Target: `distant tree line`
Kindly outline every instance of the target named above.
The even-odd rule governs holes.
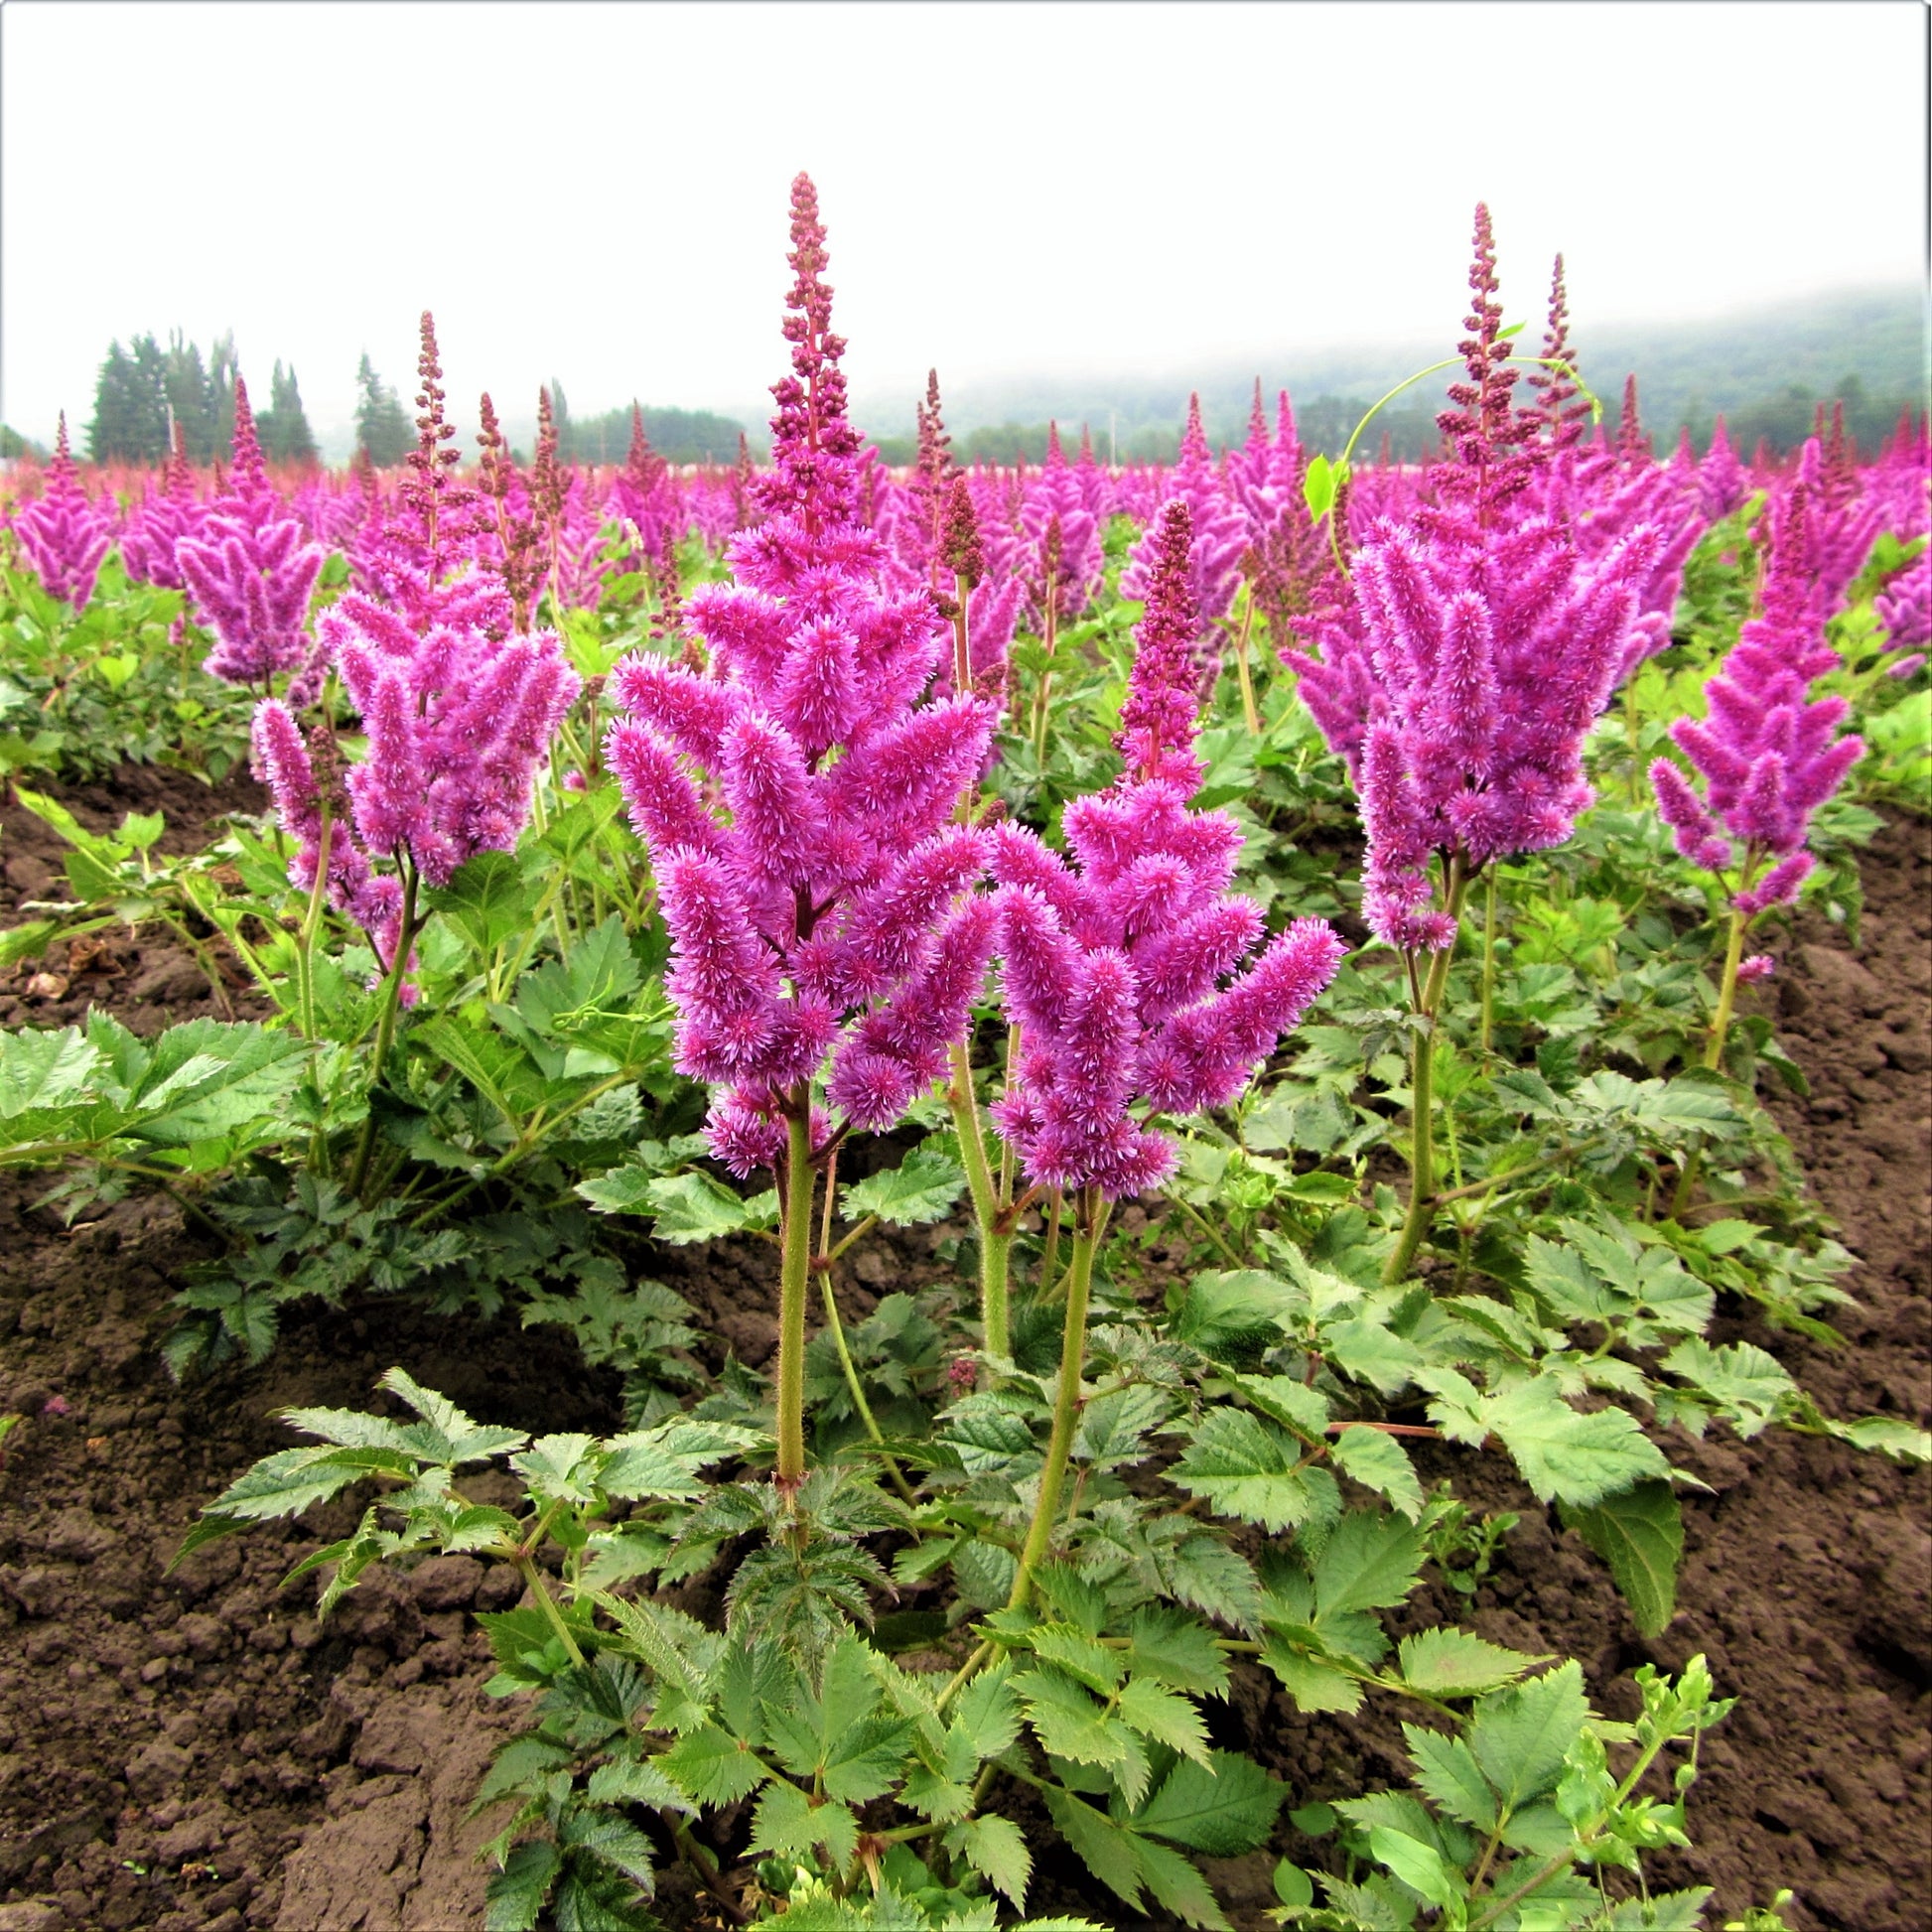
[[[171,449],[171,421],[180,427],[189,458],[200,465],[228,457],[233,435],[237,362],[231,332],[213,343],[207,353],[175,330],[164,348],[151,332],[132,338],[126,346],[114,340],[98,371],[93,414],[86,431],[88,452],[94,461],[157,465]],[[313,464],[319,456],[302,403],[294,368],[275,361],[267,398],[254,397],[257,436],[270,463]]]
[[[646,406],[640,407],[645,436],[657,456],[673,464],[734,462],[737,458],[742,425],[711,412]],[[629,450],[632,427],[632,404],[582,419],[572,419],[562,384],[554,379],[549,386],[561,457],[570,462],[601,465],[621,464]]]

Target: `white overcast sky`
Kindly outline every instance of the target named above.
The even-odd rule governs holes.
[[[855,394],[909,396],[930,362],[955,396],[999,375],[1171,371],[1356,340],[1454,340],[1474,200],[1492,204],[1511,315],[1539,314],[1552,252],[1565,249],[1579,325],[1712,315],[1833,287],[1915,281],[1923,274],[1926,10],[1912,0],[1795,4],[87,4],[82,0],[7,0],[0,12],[0,410],[24,433],[49,438],[59,407],[84,422],[107,340],[179,326],[203,344],[228,328],[264,404],[272,358],[292,359],[324,443],[345,441],[360,350],[408,396],[417,312],[436,311],[451,394],[470,411],[484,386],[509,420],[528,419],[539,381],[558,375],[578,416],[630,399],[757,414],[785,352],[778,337],[788,178],[805,166],[820,188]]]

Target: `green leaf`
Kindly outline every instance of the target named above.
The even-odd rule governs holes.
[[[1371,1427],[1344,1427],[1332,1442],[1332,1461],[1356,1482],[1385,1496],[1401,1514],[1414,1523],[1420,1518],[1424,1496],[1411,1459],[1395,1438]]]
[[[1405,1684],[1423,1694],[1439,1698],[1474,1696],[1496,1690],[1549,1657],[1523,1654],[1491,1643],[1457,1627],[1436,1626],[1402,1640],[1398,1648],[1398,1672]]]
[[[1213,1749],[1204,1763],[1182,1757],[1131,1821],[1137,1831],[1158,1834],[1212,1858],[1238,1857],[1259,1847],[1267,1841],[1288,1791],[1284,1785],[1247,1757]]]
[[[1144,1767],[1144,1753],[1125,1725],[1112,1722],[1102,1705],[1082,1686],[1048,1665],[1015,1675],[1012,1689],[1026,1707],[1027,1716],[1042,1747],[1056,1756],[1101,1767],[1118,1776]]]
[[[1255,1270],[1209,1271],[1195,1276],[1173,1316],[1171,1327],[1174,1338],[1216,1358],[1226,1351],[1243,1352],[1248,1346],[1264,1342],[1284,1330],[1306,1307],[1307,1297],[1277,1276]]]
[[[1364,1694],[1360,1680],[1293,1646],[1283,1636],[1272,1632],[1264,1637],[1260,1654],[1261,1660],[1277,1677],[1302,1712],[1310,1714],[1327,1713],[1352,1714],[1360,1708]]]
[[[459,868],[446,887],[427,890],[422,897],[427,907],[442,914],[475,950],[487,955],[497,946],[527,930],[540,896],[536,884],[525,881],[516,859],[508,853],[490,851],[478,854]]]
[[[1347,477],[1347,465],[1332,462],[1323,454],[1317,453],[1309,460],[1304,477],[1303,491],[1305,502],[1311,518],[1318,521],[1332,510],[1340,484]]]
[[[905,1226],[937,1221],[949,1213],[966,1188],[966,1172],[948,1156],[923,1144],[906,1155],[899,1167],[877,1173],[841,1189],[841,1211],[847,1223],[855,1223],[871,1214],[893,1225]]]
[[[538,1839],[524,1842],[511,1851],[501,1871],[491,1874],[485,1892],[484,1932],[529,1932],[535,1925],[562,1864],[562,1854],[551,1840]]]
[[[770,1773],[750,1748],[717,1725],[706,1724],[680,1739],[656,1760],[679,1787],[701,1806],[721,1806],[741,1799],[766,1780]]]
[[[1443,1814],[1485,1833],[1494,1831],[1497,1820],[1496,1797],[1463,1736],[1447,1736],[1407,1723],[1402,1726],[1416,1767],[1414,1782]]]
[[[1172,1606],[1154,1605],[1136,1611],[1130,1626],[1130,1644],[1126,1655],[1129,1667],[1136,1677],[1150,1678],[1177,1690],[1225,1698],[1230,1680],[1227,1663],[1210,1629]]]
[[[1716,1348],[1696,1336],[1679,1343],[1662,1359],[1665,1370],[1693,1384],[1715,1402],[1740,1437],[1747,1440],[1759,1434],[1776,1416],[1780,1407],[1796,1393],[1796,1384],[1781,1364],[1764,1349],[1742,1341]]]
[[[769,1224],[754,1200],[744,1199],[707,1173],[693,1172],[654,1179],[645,1191],[646,1209],[655,1215],[653,1238],[680,1245],[721,1238]]]
[[[1361,1610],[1393,1606],[1405,1600],[1416,1585],[1424,1553],[1421,1536],[1411,1525],[1378,1511],[1354,1510],[1343,1516],[1323,1547],[1313,1570],[1314,1594],[1322,1619]]]
[[[1189,1926],[1202,1928],[1202,1932],[1229,1932],[1229,1923],[1203,1876],[1187,1860],[1163,1845],[1137,1836],[1132,1841],[1138,1872],[1160,1903]]]
[[[1310,1445],[1322,1443],[1329,1413],[1326,1397],[1291,1376],[1254,1377],[1224,1370],[1225,1381],[1247,1404]]]
[[[1126,1662],[1121,1652],[1107,1648],[1071,1624],[1047,1623],[1035,1626],[1028,1634],[1036,1655],[1103,1696],[1111,1694],[1122,1677]]]
[[[1189,1700],[1146,1678],[1132,1678],[1120,1692],[1115,1706],[1117,1718],[1141,1734],[1202,1764],[1208,1761],[1205,1725],[1198,1710]]]
[[[1207,1501],[1219,1513],[1258,1523],[1278,1534],[1312,1517],[1334,1514],[1337,1500],[1333,1478],[1319,1467],[1300,1467],[1302,1444],[1279,1428],[1247,1411],[1223,1408],[1209,1414],[1170,1472],[1173,1482]]]
[[[770,1854],[797,1859],[808,1859],[820,1835],[817,1810],[800,1788],[782,1780],[774,1780],[763,1793],[756,1809],[749,1852]]]
[[[1680,1506],[1668,1480],[1651,1479],[1604,1498],[1594,1506],[1563,1505],[1562,1516],[1606,1563],[1642,1636],[1652,1639],[1662,1631],[1674,1614],[1676,1580],[1684,1542]]]
[[[1018,1909],[1023,1909],[1033,1862],[1023,1832],[1010,1820],[996,1816],[981,1816],[955,1827],[946,1835],[947,1850],[963,1856],[967,1863]]]
[[[1385,1826],[1371,1826],[1368,1836],[1370,1853],[1402,1882],[1422,1895],[1427,1902],[1438,1907],[1450,1907],[1463,1895],[1463,1885],[1435,1850],[1416,1839]]]
[[[1565,1758],[1582,1734],[1588,1713],[1580,1663],[1573,1659],[1543,1677],[1490,1694],[1476,1705],[1469,1732],[1469,1745],[1481,1770],[1509,1810],[1517,1812],[1551,1788],[1561,1773]]]
[[[1047,1785],[1040,1791],[1055,1826],[1091,1873],[1138,1912],[1142,1903],[1142,1878],[1133,1837],[1116,1826],[1107,1816],[1058,1786]]]
[[[1549,1379],[1538,1378],[1517,1383],[1482,1399],[1481,1421],[1501,1439],[1537,1499],[1590,1505],[1639,1481],[1668,1474],[1668,1463],[1627,1411],[1612,1407],[1587,1414],[1570,1407]]]

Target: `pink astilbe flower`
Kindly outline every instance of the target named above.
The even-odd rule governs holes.
[[[445,885],[460,866],[483,850],[511,851],[529,817],[533,779],[558,726],[582,687],[553,632],[541,631],[501,638],[442,624],[421,635],[365,598],[351,592],[323,619],[336,666],[367,737],[367,756],[347,773],[346,786],[358,838],[367,849],[408,863],[432,887]]]
[[[1907,649],[1932,643],[1932,550],[1924,549],[1873,598],[1873,610],[1886,631],[1889,647]],[[1909,674],[1896,665],[1891,668],[1895,675]]]
[[[1670,735],[1704,782],[1702,797],[1678,765],[1660,758],[1650,772],[1659,807],[1681,854],[1730,887],[1732,907],[1747,919],[1775,904],[1794,901],[1814,863],[1804,847],[1811,815],[1837,788],[1863,751],[1860,738],[1835,736],[1849,708],[1843,697],[1808,698],[1810,684],[1842,661],[1823,634],[1830,605],[1818,579],[1821,557],[1818,445],[1809,441],[1794,480],[1774,498],[1760,615],[1744,624],[1737,641],[1706,688],[1710,711],[1704,720],[1679,719]]]
[[[160,491],[150,494],[130,516],[119,541],[122,559],[130,579],[168,589],[186,588],[175,552],[178,541],[199,531],[205,512],[197,491],[195,474],[187,456],[185,432],[179,421],[173,425],[172,451],[164,467]]]
[[[1494,859],[1562,844],[1593,795],[1582,768],[1582,742],[1638,646],[1638,603],[1664,542],[1655,527],[1637,523],[1597,557],[1585,556],[1565,519],[1532,513],[1531,484],[1549,452],[1532,447],[1537,411],[1511,412],[1487,211],[1478,207],[1470,337],[1462,345],[1470,379],[1449,389],[1456,407],[1440,418],[1452,455],[1431,473],[1435,503],[1420,505],[1407,525],[1384,519],[1359,551],[1343,608],[1305,628],[1321,652],[1285,651],[1324,737],[1350,765],[1368,838],[1363,914],[1377,935],[1404,952],[1449,947],[1456,929],[1449,909],[1437,903],[1431,861],[1468,877]]]
[[[199,621],[214,632],[216,642],[204,664],[208,673],[233,683],[266,685],[275,674],[296,670],[309,650],[306,615],[326,555],[320,546],[305,542],[301,523],[287,514],[267,482],[244,382],[236,377],[232,468],[228,494],[212,506],[195,534],[178,540],[175,557]]]
[[[860,520],[858,439],[847,421],[815,192],[803,174],[793,184],[787,337],[794,373],[774,386],[773,471],[759,485],[765,519],[729,546],[735,582],[701,588],[687,607],[687,622],[711,653],[707,672],[644,654],[625,659],[612,679],[624,718],[610,732],[607,754],[654,863],[673,950],[667,988],[679,1010],[676,1064],[717,1087],[708,1131],[717,1157],[741,1173],[782,1152],[784,1117],[802,1118],[811,1083],[832,1053],[827,1100],[843,1121],[873,1130],[893,1125],[923,1086],[943,1075],[996,938],[988,906],[970,894],[984,867],[983,835],[949,823],[958,795],[984,768],[996,712],[978,695],[928,696],[948,634],[928,591],[890,589],[885,545]]]
[[[1749,472],[1737,456],[1728,439],[1724,417],[1720,414],[1716,419],[1710,445],[1697,470],[1697,484],[1704,513],[1708,521],[1721,520],[1742,507],[1752,493],[1753,487]]]
[[[1069,803],[1062,821],[1070,858],[1062,859],[1026,828],[1004,823],[992,833],[992,867],[1005,928],[1003,987],[1009,1018],[1022,1032],[1013,1084],[993,1112],[1032,1181],[1068,1188],[1095,1187],[1114,1199],[1158,1185],[1173,1169],[1176,1147],[1151,1120],[1227,1104],[1332,977],[1345,948],[1325,921],[1299,920],[1256,953],[1264,928],[1259,906],[1227,892],[1242,836],[1227,814],[1188,809],[1201,769],[1192,749],[1199,704],[1189,649],[1198,621],[1192,603],[1189,509],[1177,499],[1162,510],[1121,740],[1130,766],[1114,789]]]
[[[12,524],[22,548],[46,592],[77,612],[88,604],[99,567],[112,541],[111,519],[90,502],[79,483],[63,410],[60,414],[55,454],[48,468],[44,494],[15,511]]]
[[[1040,471],[1027,483],[1022,495],[1019,523],[1027,543],[1020,569],[1027,616],[1035,632],[1043,635],[1044,617],[1049,596],[1056,621],[1078,618],[1101,578],[1104,561],[1099,521],[1088,504],[1079,474],[1065,462],[1056,424],[1049,423],[1046,460]]]
[[[1190,395],[1187,420],[1175,468],[1164,481],[1161,501],[1175,496],[1187,503],[1193,531],[1190,565],[1193,601],[1202,624],[1203,644],[1213,623],[1228,613],[1240,584],[1242,556],[1249,543],[1247,520],[1216,468],[1204,429],[1197,395]],[[1135,548],[1121,577],[1121,591],[1125,597],[1146,599],[1154,558],[1153,534],[1151,530]],[[1212,652],[1203,648],[1202,678],[1210,678],[1216,662]]]

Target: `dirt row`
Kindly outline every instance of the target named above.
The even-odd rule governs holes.
[[[129,1199],[68,1228],[39,1200],[45,1176],[0,1180],[0,1410],[22,1415],[0,1469],[0,1932],[69,1927],[384,1932],[480,1925],[483,1873],[472,1854],[489,1826],[464,1816],[483,1761],[514,1712],[483,1694],[488,1666],[466,1613],[502,1600],[478,1564],[447,1559],[363,1588],[318,1629],[312,1584],[278,1587],[289,1565],[347,1516],[218,1545],[163,1575],[197,1509],[251,1459],[287,1443],[270,1414],[285,1403],[359,1405],[392,1362],[490,1420],[533,1429],[615,1429],[619,1392],[554,1331],[440,1320],[400,1303],[295,1312],[269,1360],[178,1389],[156,1355],[184,1269],[203,1252],[168,1200]],[[1686,1496],[1687,1555],[1677,1619],[1655,1643],[1640,1641],[1597,1563],[1495,1465],[1465,1458],[1454,1469],[1462,1492],[1524,1518],[1475,1600],[1418,1598],[1405,1616],[1459,1615],[1497,1642],[1580,1656],[1601,1707],[1627,1716],[1630,1668],[1704,1652],[1739,1711],[1706,1744],[1692,1811],[1698,1850],[1666,1863],[1672,1883],[1711,1882],[1725,1914],[1793,1885],[1795,1926],[1853,1932],[1923,1932],[1932,1891],[1932,1546],[1926,1534],[1932,1479],[1827,1444],[1779,1436],[1669,1446],[1710,1491]],[[1766,1000],[1814,1087],[1809,1102],[1773,1101],[1818,1193],[1859,1258],[1843,1352],[1765,1332],[1737,1314],[1728,1330],[1768,1345],[1835,1411],[1925,1417],[1932,1400],[1932,833],[1918,821],[1888,827],[1866,861],[1867,911],[1857,951],[1821,922],[1791,934]],[[1222,1742],[1257,1753],[1287,1780],[1298,1805],[1403,1776],[1394,1713],[1349,1723],[1306,1718],[1257,1670],[1214,1717]],[[665,1256],[662,1272],[744,1359],[761,1361],[775,1338],[769,1273],[755,1259],[701,1250]],[[169,948],[142,941],[139,972],[73,977],[63,998],[0,994],[0,1024],[63,1022],[95,998],[144,1028],[212,1008],[191,996],[152,998]],[[1238,1925],[1260,1928],[1274,1857],[1320,1853],[1289,1833],[1270,1853],[1210,1868]],[[1129,1922],[1065,1855],[1043,1850],[1033,1905]],[[869,1262],[849,1287],[855,1314],[907,1273],[930,1278],[938,1228]],[[8,812],[1,846],[8,904],[49,895],[40,869],[59,861]],[[170,800],[184,840],[206,836],[207,812],[253,807],[240,792]],[[659,1910],[670,1925],[712,1924],[669,1872]],[[89,800],[93,823],[117,823],[126,793]]]

